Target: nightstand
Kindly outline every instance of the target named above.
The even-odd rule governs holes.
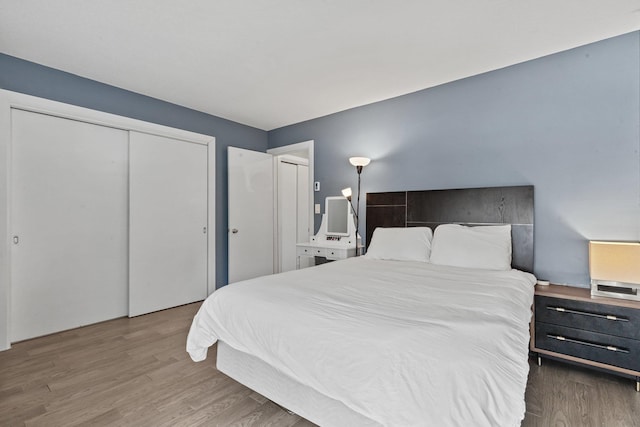
[[[541,358],[547,356],[609,371],[612,373],[634,378],[636,382],[636,390],[640,392],[640,302],[619,299],[591,297],[589,289],[555,285],[543,286],[536,285],[534,307],[534,318],[532,322],[530,350],[538,355],[538,364],[541,365]]]

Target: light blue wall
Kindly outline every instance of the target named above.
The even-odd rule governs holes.
[[[227,146],[233,146],[261,151],[267,150],[267,132],[173,104],[84,78],[6,55],[0,53],[0,88],[137,119],[216,137],[216,281],[218,287],[227,284]]]
[[[363,192],[435,189],[531,184],[535,186],[535,271],[538,276],[559,283],[586,285],[588,281],[588,239],[640,240],[640,32],[629,34],[415,93],[271,131],[269,137],[269,148],[311,139],[315,141],[315,173],[323,191],[316,193],[315,202],[321,204],[325,196],[340,194],[340,188],[356,185],[356,172],[346,159],[355,155],[371,157],[373,162],[363,170]],[[316,229],[320,219],[316,214]]]

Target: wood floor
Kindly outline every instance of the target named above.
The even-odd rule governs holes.
[[[15,344],[11,350],[0,352],[0,426],[186,426],[314,426],[310,422],[287,412],[258,394],[218,372],[214,366],[215,348],[211,350],[209,360],[199,363],[192,362],[184,350],[187,330],[199,304],[193,304],[131,319],[123,318]],[[635,392],[633,381],[548,361],[539,367],[532,362],[526,398],[528,412],[522,426],[640,426],[640,393]]]
[[[529,378],[525,397],[527,412],[521,427],[573,426],[580,427],[640,427],[640,393],[635,390],[635,380],[623,378],[609,374],[550,360],[543,359],[542,366],[538,366],[531,357]]]

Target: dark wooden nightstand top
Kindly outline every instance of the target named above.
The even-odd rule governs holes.
[[[640,301],[635,301],[615,298],[599,297],[600,296],[592,297],[589,288],[582,288],[552,284],[547,286],[535,285],[535,295],[559,298],[603,304],[640,309]]]

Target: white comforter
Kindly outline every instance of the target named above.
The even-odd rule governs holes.
[[[187,350],[195,362],[206,359],[207,349],[219,339],[237,350],[251,354],[296,380],[344,404],[353,410],[386,426],[519,426],[525,411],[524,396],[528,372],[529,326],[535,279],[532,275],[515,270],[501,272],[440,266],[418,262],[369,260],[364,256],[301,270],[236,283],[217,290],[203,304],[193,321],[187,343]]]

